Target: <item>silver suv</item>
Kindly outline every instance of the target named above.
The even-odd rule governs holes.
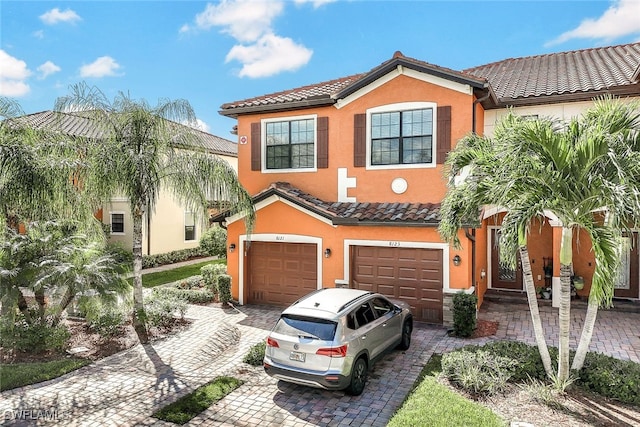
[[[393,303],[383,295],[359,290],[339,288],[329,288],[315,291],[300,299],[284,310],[267,339],[264,362],[264,368],[267,374],[284,381],[325,389],[346,389],[351,395],[360,395],[364,390],[368,371],[374,361],[384,355],[385,351],[397,347],[405,351],[410,346],[413,323],[411,312],[407,304],[402,302]]]

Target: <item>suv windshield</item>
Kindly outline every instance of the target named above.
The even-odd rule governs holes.
[[[274,332],[292,336],[297,336],[305,338],[319,339],[325,341],[333,341],[337,325],[337,323],[329,320],[290,315],[283,315],[279,320],[274,328]]]

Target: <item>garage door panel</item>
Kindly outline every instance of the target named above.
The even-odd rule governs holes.
[[[272,242],[253,242],[249,248],[246,289],[247,303],[285,306],[291,304],[305,294],[317,289],[317,246],[313,244],[307,244]]]
[[[443,289],[442,258],[442,250],[436,249],[375,247],[357,246],[354,250],[354,273],[353,282],[356,288],[381,293],[408,303],[412,309],[416,320],[435,323],[442,323],[442,295]]]

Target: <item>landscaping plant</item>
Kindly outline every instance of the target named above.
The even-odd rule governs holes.
[[[454,334],[459,337],[470,337],[476,328],[477,321],[476,317],[477,305],[477,296],[474,294],[468,294],[464,292],[459,292],[454,294],[452,299],[453,305],[453,316],[454,324],[453,326]]]

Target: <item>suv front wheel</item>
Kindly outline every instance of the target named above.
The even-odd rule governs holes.
[[[363,357],[357,359],[352,368],[351,378],[351,382],[347,389],[347,391],[350,395],[357,396],[361,395],[364,390],[367,379],[368,368],[367,363]]]

